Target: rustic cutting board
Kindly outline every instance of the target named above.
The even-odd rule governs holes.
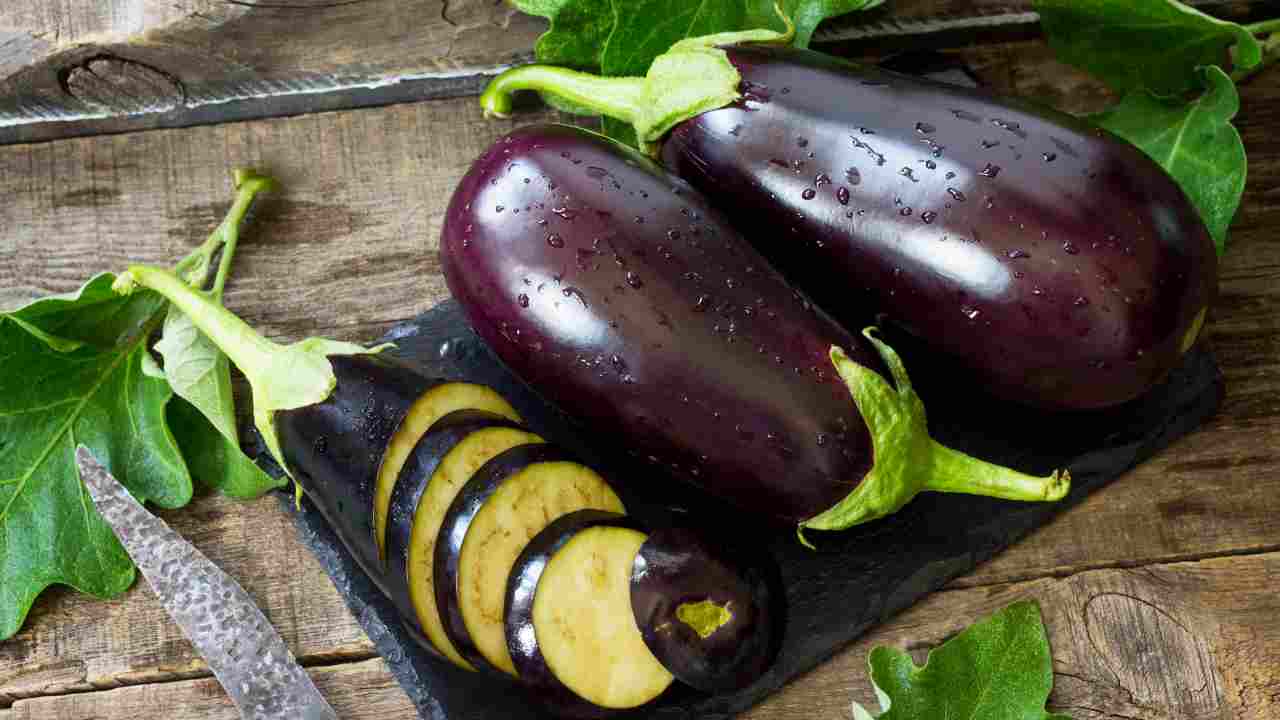
[[[800,546],[793,531],[761,525],[692,490],[626,462],[625,452],[573,423],[510,373],[471,330],[455,301],[449,300],[411,321],[396,326],[384,339],[397,343],[393,355],[428,375],[491,385],[511,401],[535,432],[576,452],[613,481],[633,515],[654,518],[673,512],[688,513],[711,537],[738,547],[777,570],[785,598],[783,642],[776,663],[757,683],[738,692],[710,696],[679,687],[651,706],[626,716],[638,718],[726,718],[745,709],[818,664],[870,628],[971,569],[1206,421],[1219,406],[1225,386],[1211,352],[1201,344],[1186,356],[1183,365],[1160,386],[1133,403],[1108,411],[1072,414],[1041,413],[986,397],[946,362],[921,351],[908,339],[888,331],[885,336],[900,350],[929,411],[931,431],[939,441],[969,453],[1032,472],[1067,466],[1074,476],[1072,493],[1056,504],[1026,504],[966,496],[923,494],[893,517],[842,533],[813,533],[817,551]],[[315,553],[424,720],[498,720],[545,717],[529,697],[513,683],[463,672],[423,651],[405,632],[394,609],[360,570],[315,509],[306,501],[294,517],[302,540]],[[292,497],[280,501],[292,508]]]

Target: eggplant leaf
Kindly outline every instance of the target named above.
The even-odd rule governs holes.
[[[157,376],[146,346],[147,335],[159,323],[165,303],[151,292],[122,299],[110,291],[114,276],[98,275],[73,295],[42,299],[0,319],[0,640],[16,634],[36,597],[50,584],[65,584],[102,598],[127,590],[134,577],[133,564],[97,512],[79,479],[74,460],[75,445],[84,443],[136,497],[170,509],[186,504],[192,496],[191,478],[164,416],[172,393],[166,380]]]
[[[550,29],[539,38],[535,46],[536,57],[540,62],[572,67],[583,70],[598,71],[600,67],[600,56],[615,25],[611,0],[512,0],[513,6],[525,13],[546,18],[550,21]]]
[[[1125,96],[1119,104],[1091,118],[1098,124],[1134,144],[1159,163],[1175,178],[1206,222],[1220,256],[1225,248],[1228,228],[1241,200],[1247,173],[1247,160],[1241,137],[1231,121],[1239,109],[1239,99],[1234,83],[1221,68],[1212,66],[1200,69],[1204,93],[1190,104],[1157,97],[1144,91],[1136,91]]]
[[[1008,606],[991,617],[977,623],[929,653],[925,666],[916,666],[909,654],[889,647],[875,647],[868,656],[869,671],[883,712],[875,716],[855,702],[853,706],[854,720],[917,720],[925,717],[952,720],[1071,720],[1067,715],[1050,713],[1044,709],[1053,684],[1052,660],[1039,608],[1033,601],[1022,601]]]
[[[197,482],[237,499],[253,499],[272,489],[282,486],[288,481],[271,477],[240,451],[228,358],[194,326],[186,315],[171,307],[165,320],[162,338],[154,347],[164,358],[164,375],[179,398],[173,402],[169,412],[171,428]]]
[[[1222,65],[1228,62],[1230,49],[1234,48],[1234,62],[1237,69],[1248,70],[1262,61],[1262,47],[1252,33],[1241,25],[1216,19],[1175,0],[1036,0],[1034,5],[1051,46],[1060,59],[1087,71],[1120,92],[1144,90],[1160,95],[1173,95],[1193,91],[1200,87],[1195,69],[1205,65]]]

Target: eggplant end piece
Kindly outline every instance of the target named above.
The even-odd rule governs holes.
[[[970,494],[1019,501],[1058,501],[1070,491],[1071,479],[1068,470],[1057,470],[1047,476],[1034,476],[990,463],[943,446],[929,436],[924,404],[915,391],[899,354],[877,336],[877,327],[865,327],[862,334],[872,343],[892,376],[892,384],[877,372],[852,361],[840,347],[831,347],[830,359],[849,390],[871,434],[874,456],[873,466],[849,495],[830,509],[798,524],[800,542],[812,548],[804,534],[805,530],[841,530],[895,513],[922,491]]]

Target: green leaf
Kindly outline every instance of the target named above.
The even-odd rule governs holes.
[[[115,275],[104,273],[94,277],[78,290],[68,293],[43,297],[13,311],[10,316],[31,326],[43,333],[70,341],[90,344],[100,348],[111,348],[141,333],[147,325],[154,321],[158,312],[165,306],[165,300],[152,292],[127,299],[114,292],[111,287]]]
[[[267,474],[241,451],[238,438],[229,362],[226,356],[192,324],[187,316],[171,307],[165,319],[162,338],[155,346],[165,360],[164,375],[179,398],[171,406],[169,416],[171,426],[196,481],[238,499],[252,499],[287,482]]]
[[[1144,89],[1159,95],[1172,95],[1200,89],[1196,68],[1206,65],[1225,65],[1228,61],[1228,50],[1234,46],[1236,68],[1246,70],[1255,66],[1263,59],[1261,45],[1249,30],[1237,24],[1216,19],[1175,0],[1036,0],[1035,6],[1050,44],[1060,59],[1087,71],[1121,92]]]
[[[1052,660],[1038,605],[1030,600],[1012,604],[985,620],[977,623],[929,653],[925,666],[917,667],[908,654],[889,647],[875,647],[868,656],[869,671],[883,712],[876,717],[855,702],[854,720],[918,720],[925,718],[953,720],[1071,720],[1067,715],[1048,713],[1045,708],[1053,683]]]
[[[598,70],[600,63],[600,55],[614,26],[613,8],[610,0],[512,0],[512,4],[524,13],[547,18],[551,24],[550,29],[540,37],[535,46],[536,56],[540,62],[573,67],[585,70]]]
[[[1117,105],[1091,118],[1098,124],[1134,144],[1159,163],[1181,186],[1203,218],[1221,255],[1225,247],[1228,228],[1240,202],[1246,180],[1247,159],[1240,135],[1231,123],[1239,108],[1239,99],[1234,83],[1219,67],[1211,66],[1201,70],[1204,93],[1190,104],[1160,98],[1143,91],[1131,92]]]
[[[808,47],[814,31],[822,21],[853,12],[870,10],[883,4],[885,0],[785,0],[781,3],[784,11],[788,13],[795,27],[795,38],[793,44],[797,47]],[[763,0],[756,5],[767,5],[769,0]]]
[[[0,314],[0,640],[18,631],[34,599],[50,584],[65,584],[102,598],[120,593],[133,582],[133,565],[97,512],[78,477],[73,455],[77,443],[86,445],[137,498],[169,508],[182,506],[191,499],[192,481],[165,419],[165,407],[172,394],[167,382],[146,372],[146,331],[164,304],[148,292],[122,301],[106,302],[102,290],[111,286],[111,275],[94,277],[78,294],[36,302],[16,312],[17,318]],[[44,334],[76,341],[51,343],[27,329],[34,326]],[[88,328],[80,319],[80,314],[101,320],[101,328]],[[113,334],[120,339],[114,346],[105,343]]]
[[[194,481],[236,499],[247,500],[257,498],[267,491],[287,484],[287,477],[272,478],[242,452],[236,438],[229,439],[212,427],[206,416],[192,404],[180,398],[174,398],[169,405],[167,417],[170,427],[187,462]]]

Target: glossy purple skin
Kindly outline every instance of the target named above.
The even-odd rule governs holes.
[[[447,283],[478,333],[517,374],[593,431],[606,434],[638,456],[747,510],[787,521],[804,520],[830,508],[855,488],[871,464],[870,438],[854,403],[828,361],[829,347],[839,344],[859,363],[882,368],[868,342],[847,332],[785,282],[698,193],[638,154],[593,133],[565,125],[523,127],[502,139],[481,156],[459,184],[446,215],[440,246]]]
[[[531,540],[514,563],[508,582],[504,618],[508,648],[521,682],[535,691],[536,695],[559,715],[577,718],[597,718],[609,716],[617,712],[596,705],[576,695],[555,676],[541,652],[533,622],[533,605],[542,574],[550,558],[579,532],[591,527],[606,525],[641,530],[635,520],[625,515],[600,510],[589,509],[572,512],[554,520]]]
[[[1180,188],[1159,166],[1131,145],[1069,116],[985,93],[850,64],[808,51],[737,47],[726,49],[743,78],[744,101],[681,123],[670,133],[662,152],[664,164],[707,194],[766,256],[850,328],[878,313],[971,368],[993,391],[1017,401],[1054,410],[1112,406],[1136,397],[1161,379],[1179,360],[1185,334],[1216,292],[1216,254],[1206,227]]]
[[[773,610],[775,603],[766,575],[737,558],[733,558],[689,529],[673,527],[652,531],[638,552],[633,567],[631,595],[632,608],[643,639],[656,658],[680,681],[705,692],[735,690],[751,684],[768,668],[777,652],[780,626]],[[680,605],[710,601],[730,611],[730,619],[705,638],[678,617]]]
[[[276,413],[275,422],[285,460],[312,500],[365,571],[385,592],[389,592],[374,536],[373,507],[377,474],[387,446],[413,403],[420,395],[444,381],[425,378],[418,372],[376,355],[330,356],[337,383],[330,397],[321,403]]]

